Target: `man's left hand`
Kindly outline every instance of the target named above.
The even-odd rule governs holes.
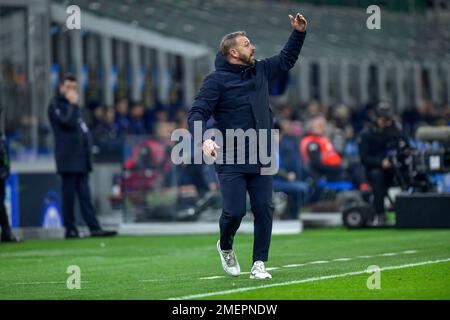
[[[295,18],[291,15],[289,15],[289,17],[291,24],[293,28],[300,32],[305,32],[306,30],[307,25],[307,21],[302,14],[298,13],[297,13],[295,17]]]

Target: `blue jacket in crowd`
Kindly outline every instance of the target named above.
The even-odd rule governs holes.
[[[216,57],[215,64],[216,70],[205,78],[203,85],[195,99],[191,108],[188,113],[189,130],[194,134],[194,121],[201,121],[203,130],[205,131],[207,121],[212,114],[215,120],[215,128],[220,130],[224,139],[223,145],[219,151],[223,154],[223,160],[227,156],[223,146],[226,146],[225,129],[241,129],[246,130],[250,128],[271,130],[273,126],[273,114],[269,107],[269,96],[268,85],[270,81],[293,67],[299,56],[307,32],[293,30],[286,44],[279,54],[269,58],[257,61],[254,66],[247,66],[229,63],[223,55],[219,52]],[[251,172],[256,173],[260,172],[261,163],[253,164],[248,164],[248,141],[246,147],[246,164],[220,165],[216,164],[216,172]]]

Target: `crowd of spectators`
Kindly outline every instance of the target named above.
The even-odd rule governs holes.
[[[337,152],[346,160],[350,157],[359,155],[356,145],[362,131],[369,126],[374,117],[376,103],[371,103],[353,108],[341,103],[330,106],[325,106],[314,100],[303,106],[299,106],[295,107],[291,104],[286,104],[279,106],[276,110],[277,118],[277,122],[281,131],[286,135],[293,136],[300,139],[304,134],[304,129],[305,121],[313,115],[321,114],[327,119],[326,134],[332,142]],[[401,128],[407,137],[413,139],[417,128],[424,125],[431,126],[446,126],[450,125],[450,105],[444,105],[437,108],[430,100],[424,100],[415,107],[405,109],[401,112],[395,112],[395,118],[396,122]]]
[[[293,217],[298,212],[303,200],[299,195],[305,192],[305,168],[300,151],[300,142],[306,133],[306,126],[307,119],[319,114],[326,118],[326,135],[330,140],[338,154],[342,157],[343,167],[347,169],[352,168],[352,163],[359,162],[358,145],[358,140],[362,131],[371,123],[376,104],[369,104],[353,108],[341,103],[330,106],[323,105],[318,101],[314,100],[304,105],[294,105],[289,103],[273,106],[276,119],[276,126],[280,131],[280,156],[283,160],[280,164],[279,172],[277,176],[275,186],[286,193],[292,198],[290,202],[299,205],[291,207],[289,215]],[[170,133],[177,128],[187,128],[187,114],[188,106],[170,106],[158,103],[152,106],[146,106],[140,102],[132,102],[126,99],[120,99],[115,102],[114,106],[92,105],[84,109],[85,114],[91,131],[95,156],[99,159],[124,163],[131,152],[136,137],[156,139],[163,143],[170,154]],[[422,125],[437,126],[450,125],[450,105],[435,106],[430,100],[425,100],[416,107],[408,108],[395,115],[397,122],[401,127],[406,136],[413,138],[416,128]],[[206,179],[207,184],[199,178],[202,172],[209,172],[208,168],[205,170],[200,167],[186,167],[181,169],[182,175],[178,180],[188,184],[193,183],[198,190],[199,194],[204,194],[213,180],[213,175],[209,175]]]
[[[194,185],[200,197],[210,190],[210,183],[215,184],[210,176],[211,170],[200,165],[191,165],[183,164],[175,166],[171,161],[171,148],[175,142],[171,141],[172,131],[178,128],[188,129],[187,118],[187,109],[179,105],[170,107],[159,103],[149,109],[139,102],[131,102],[125,99],[121,99],[116,102],[114,107],[98,106],[91,107],[89,113],[91,132],[93,142],[94,154],[99,161],[116,162],[121,162],[124,169],[131,173],[122,178],[122,187],[131,190],[138,189],[142,191],[150,191],[160,187],[171,187],[174,181],[179,185]],[[185,158],[191,155],[186,153]]]
[[[89,108],[88,118],[93,140],[94,150],[94,154],[101,155],[105,155],[118,160],[121,159],[125,145],[127,141],[127,137],[157,136],[157,126],[168,126],[176,128],[185,127],[184,122],[186,118],[186,108],[179,106],[172,108],[159,103],[150,108],[145,107],[141,102],[131,102],[126,99],[118,99],[114,106],[95,105]]]
[[[89,113],[88,118],[94,144],[94,154],[115,155],[117,160],[123,160],[124,145],[128,136],[156,136],[155,129],[159,123],[166,127],[179,128],[187,128],[186,120],[188,107],[178,106],[171,108],[161,103],[157,103],[151,107],[147,107],[139,102],[131,102],[126,99],[118,99],[113,107],[98,105],[87,109]],[[343,159],[344,165],[358,157],[357,145],[360,134],[370,123],[375,109],[375,104],[367,104],[354,109],[341,103],[330,106],[324,106],[318,101],[314,100],[304,105],[296,106],[288,103],[274,107],[276,119],[276,127],[280,129],[282,141],[279,147],[283,150],[291,150],[294,140],[298,142],[305,133],[305,121],[313,115],[323,115],[326,120],[326,135],[331,141],[335,149]],[[437,126],[450,125],[450,104],[436,108],[431,101],[425,100],[415,108],[408,108],[396,114],[396,121],[401,127],[406,136],[412,138],[417,127],[423,125]],[[294,171],[302,169],[296,167]]]
[[[280,151],[289,153],[289,161],[285,161],[282,165],[291,166],[287,172],[296,172],[297,179],[293,179],[293,174],[288,175],[290,180],[301,180],[301,155],[291,153],[299,151],[299,142],[305,133],[305,122],[309,117],[320,114],[326,118],[326,135],[332,143],[337,153],[342,157],[344,166],[348,167],[349,162],[358,157],[358,138],[363,130],[370,124],[376,104],[369,104],[356,108],[352,108],[341,103],[330,106],[324,106],[318,101],[314,100],[304,105],[296,106],[289,104],[284,104],[274,107],[276,118],[276,127],[280,129],[281,135]],[[127,137],[133,136],[157,136],[156,131],[157,126],[176,128],[187,128],[186,120],[188,107],[178,106],[171,108],[161,103],[157,103],[149,108],[138,102],[131,102],[125,99],[119,99],[113,107],[97,106],[90,108],[90,126],[97,154],[115,154],[120,158],[123,154],[123,147]],[[404,132],[407,136],[412,138],[417,127],[423,125],[437,126],[450,124],[450,106],[442,106],[436,109],[431,101],[424,101],[415,108],[410,108],[396,115],[397,123],[401,125]],[[165,139],[170,141],[170,135]]]
[[[275,108],[277,116],[276,126],[280,130],[279,151],[279,171],[274,180],[275,191],[283,192],[288,196],[290,207],[287,213],[287,218],[296,218],[302,204],[318,195],[311,193],[311,184],[307,182],[312,177],[315,183],[319,177],[332,182],[340,181],[344,183],[350,183],[357,189],[363,191],[370,187],[365,176],[358,149],[362,132],[366,130],[374,121],[375,117],[376,104],[369,104],[353,109],[341,103],[329,107],[321,105],[319,101],[312,101],[303,106],[295,107],[290,104],[284,104]],[[409,139],[414,140],[414,134],[419,125],[435,126],[450,125],[450,105],[435,108],[431,101],[424,101],[415,108],[410,108],[394,115],[397,124]],[[337,153],[339,165],[329,167],[330,170],[317,170],[319,174],[313,170],[315,166],[308,165],[300,147],[302,139],[306,139],[311,132],[311,122],[316,127],[313,131],[320,131],[312,134],[325,137],[326,144],[331,143],[332,147],[329,151]]]

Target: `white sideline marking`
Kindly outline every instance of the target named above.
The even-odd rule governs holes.
[[[381,256],[394,256],[398,254],[396,253],[383,253],[385,254],[381,254]]]
[[[214,279],[224,278],[226,276],[212,276],[208,277],[203,277],[199,279],[205,280]]]
[[[18,283],[14,283],[14,285],[33,285],[50,284],[64,284],[67,282],[55,281],[50,281],[46,282],[28,282]]]
[[[45,282],[26,282],[14,283],[14,285],[35,285],[52,284],[66,284],[66,281],[49,281]],[[81,281],[81,283],[87,283],[90,281]]]
[[[290,268],[303,266],[306,264],[290,264],[282,266],[284,268]]]
[[[334,261],[339,262],[342,261],[350,261],[353,259],[351,258],[339,258],[331,260]]]
[[[291,281],[257,286],[240,288],[207,293],[190,295],[178,297],[168,298],[168,300],[181,300],[202,298],[204,297],[220,295],[249,291],[266,288],[285,286],[295,284],[299,284],[318,281],[337,278],[346,277],[363,274],[367,273],[367,270],[362,270],[360,271],[350,272],[346,273],[324,276]],[[401,265],[384,267],[379,269],[380,271],[393,270],[399,269],[419,266],[431,264],[435,264],[445,262],[450,262],[450,258],[431,261],[426,261]]]
[[[332,259],[333,262],[339,262],[350,261],[354,259],[365,259],[374,257],[379,256],[395,256],[401,254],[410,254],[415,253],[418,251],[416,250],[408,250],[397,253],[385,253],[374,255],[362,255],[352,258],[346,258],[348,257]],[[310,264],[320,264],[329,263],[330,261],[324,260],[319,260],[321,261],[316,261],[308,262],[301,264],[290,264],[279,267],[277,267],[267,268],[268,271],[272,270],[276,270],[282,268],[291,268],[304,266]],[[198,279],[205,280],[209,280],[225,278],[227,276],[210,276],[208,277],[204,277]],[[241,274],[250,274],[250,272],[241,272]]]
[[[227,277],[225,276],[211,276],[210,277],[206,277],[198,278],[202,280],[206,280],[219,279]],[[281,268],[278,267],[269,267],[271,268],[266,268],[267,271],[276,270]],[[242,272],[239,274],[243,275],[250,274],[250,272]]]

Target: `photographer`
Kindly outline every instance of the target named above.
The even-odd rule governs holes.
[[[395,120],[394,115],[389,104],[385,103],[380,103],[375,110],[373,117],[373,123],[367,129],[362,132],[361,137],[360,146],[359,146],[361,161],[365,169],[367,178],[373,190],[373,204],[376,216],[374,223],[384,224],[385,218],[384,198],[387,194],[388,188],[394,184],[394,173],[392,164],[388,156],[388,152],[391,147],[397,144],[401,140],[407,141]]]

